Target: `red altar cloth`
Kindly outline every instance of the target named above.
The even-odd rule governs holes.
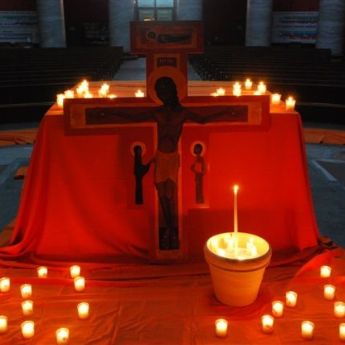
[[[83,261],[95,261],[124,258],[148,259],[153,240],[155,201],[152,171],[144,179],[144,191],[145,205],[139,206],[134,204],[134,190],[133,157],[129,151],[134,142],[141,141],[146,144],[145,162],[154,155],[154,143],[155,127],[150,124],[124,126],[114,134],[69,136],[64,133],[63,118],[59,111],[50,110],[41,123],[24,188],[16,226],[10,246],[0,249],[0,257],[6,259],[17,259],[24,258]],[[299,250],[316,245],[318,236],[308,180],[305,154],[300,119],[297,113],[271,114],[271,125],[267,130],[231,131],[226,124],[221,126],[212,124],[202,125],[186,124],[181,139],[181,174],[183,243],[190,257],[200,257],[206,239],[216,233],[232,231],[232,216],[233,198],[231,188],[234,183],[239,184],[239,231],[255,233],[267,239],[275,251],[288,250]],[[203,141],[206,146],[205,158],[208,165],[205,181],[206,205],[200,206],[194,202],[194,176],[190,168],[194,158],[190,149],[195,141]]]

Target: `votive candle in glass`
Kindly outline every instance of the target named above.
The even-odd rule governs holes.
[[[6,277],[2,277],[1,279],[0,277],[0,292],[8,292],[10,289],[10,278]]]
[[[288,110],[294,110],[296,102],[296,100],[291,96],[289,96],[285,101],[285,109]]]
[[[324,265],[320,267],[320,277],[325,278],[327,278],[331,276],[331,272],[332,270],[330,266]]]
[[[56,99],[58,107],[63,108],[65,95],[61,93],[62,94],[57,94],[56,97]]]
[[[270,315],[266,314],[261,317],[261,323],[262,331],[265,333],[271,333],[273,332],[274,324],[274,318]]]
[[[216,93],[220,96],[224,96],[226,92],[224,88],[218,88],[216,91]]]
[[[31,284],[22,284],[20,290],[21,288],[21,294],[22,298],[26,299],[32,296],[32,288]]]
[[[282,301],[273,301],[272,304],[272,312],[273,316],[278,317],[279,317],[283,316],[284,310],[284,305]]]
[[[37,274],[39,278],[47,278],[48,272],[48,268],[44,266],[41,266],[37,268]]]
[[[295,307],[297,303],[297,299],[298,295],[295,291],[289,291],[287,292],[286,293],[286,305],[290,307]]]
[[[4,315],[0,315],[0,333],[5,333],[7,331],[8,327],[8,317]]]
[[[78,315],[78,317],[81,319],[87,319],[89,316],[89,304],[85,302],[82,302],[77,305]]]
[[[135,97],[141,98],[145,96],[143,90],[142,92],[139,88],[135,93]]]
[[[339,339],[343,341],[345,341],[345,323],[340,323],[339,326]]]
[[[74,287],[76,291],[83,291],[85,288],[85,278],[80,276],[75,278],[74,279]]]
[[[21,323],[21,330],[23,337],[27,339],[33,337],[35,332],[35,325],[33,321],[23,321],[25,322]]]
[[[217,319],[215,322],[215,332],[218,337],[225,337],[227,336],[228,328],[228,321],[224,319]]]
[[[80,266],[76,265],[74,265],[70,267],[70,274],[71,278],[75,278],[79,276],[80,276],[81,270]]]
[[[266,84],[262,81],[260,81],[257,87],[257,91],[261,94],[264,94],[265,93],[267,89]]]
[[[301,334],[302,338],[307,339],[312,339],[314,335],[314,330],[315,326],[313,322],[309,321],[302,321],[301,326]]]
[[[335,286],[330,284],[326,284],[325,286],[324,284],[324,298],[328,300],[333,300],[335,296],[335,290],[336,290]]]
[[[33,301],[31,300],[26,300],[21,303],[21,304],[23,315],[29,315],[33,314]]]
[[[68,344],[69,340],[69,329],[67,328],[60,328],[56,330],[56,340],[57,344]]]
[[[277,93],[275,93],[271,95],[271,103],[274,105],[278,105],[280,102],[281,98],[281,94]]]
[[[245,89],[247,90],[251,90],[253,83],[251,80],[252,79],[247,78],[245,81],[244,86],[245,84]]]
[[[334,315],[339,318],[344,317],[345,315],[345,303],[341,301],[338,301],[334,302]]]

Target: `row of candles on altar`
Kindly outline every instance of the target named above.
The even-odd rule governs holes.
[[[117,98],[117,95],[113,93],[110,93],[110,85],[106,83],[103,83],[98,90],[96,96],[91,92],[89,88],[89,83],[87,80],[83,80],[76,88],[75,90],[70,89],[65,91],[62,93],[56,95],[57,105],[62,109],[64,102],[64,100],[70,98],[92,98],[96,97],[101,98],[106,98],[113,99]],[[141,98],[145,96],[144,92],[142,90],[138,89],[134,94],[135,97]]]
[[[285,302],[278,300],[272,301],[272,315],[266,314],[261,316],[261,329],[263,333],[269,334],[273,332],[275,318],[281,318],[284,314],[284,306],[293,307],[297,306],[298,294],[294,291],[287,291],[285,295]],[[314,338],[315,323],[308,320],[301,321],[301,338],[310,340]],[[225,319],[217,319],[215,322],[215,334],[219,337],[226,337],[228,333],[228,321]],[[345,303],[342,301],[335,301],[333,307],[334,317],[341,318],[345,317]],[[333,284],[325,284],[323,291],[324,298],[327,300],[334,300],[335,296],[336,288]],[[325,265],[320,267],[320,278],[330,278],[332,270],[330,266]],[[338,331],[339,340],[345,341],[345,323],[339,323]]]
[[[31,316],[34,312],[34,302],[30,299],[32,296],[32,284],[22,284],[20,287],[21,296],[24,300],[21,304],[22,312],[24,316]],[[74,287],[75,291],[83,291],[85,288],[85,277],[80,276],[81,270],[80,266],[76,265],[70,266],[70,275],[74,282]],[[28,320],[21,323],[21,331],[23,338],[28,339],[33,337],[35,333],[35,325],[34,321]],[[55,335],[57,344],[68,344],[69,340],[69,329],[65,327],[57,329]],[[87,319],[89,316],[90,310],[88,302],[82,302],[77,305],[77,311],[79,319]],[[2,277],[0,280],[0,292],[5,293],[10,291],[11,287],[11,282],[9,277]],[[0,334],[8,331],[8,317],[5,315],[0,315]],[[39,278],[48,278],[48,268],[44,266],[37,267],[37,274]]]

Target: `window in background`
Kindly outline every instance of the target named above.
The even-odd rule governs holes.
[[[170,21],[175,20],[175,6],[176,8],[175,1],[177,0],[137,0],[136,4],[137,20],[142,21],[158,20],[159,21]]]

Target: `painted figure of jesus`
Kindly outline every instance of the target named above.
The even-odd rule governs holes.
[[[220,120],[229,121],[245,121],[247,118],[247,106],[224,106],[224,110],[212,115],[204,116],[194,113],[180,104],[177,90],[175,82],[170,77],[160,77],[155,84],[155,91],[157,96],[162,103],[159,107],[148,109],[148,113],[126,114],[115,108],[93,108],[86,110],[87,121],[94,122],[97,117],[102,117],[104,121],[112,121],[119,117],[122,122],[133,122],[154,121],[157,125],[158,140],[156,153],[152,161],[154,164],[154,182],[158,197],[160,206],[159,229],[159,246],[161,250],[170,250],[179,248],[179,242],[177,200],[177,186],[180,161],[178,146],[184,123],[190,121],[203,124],[212,121]]]

